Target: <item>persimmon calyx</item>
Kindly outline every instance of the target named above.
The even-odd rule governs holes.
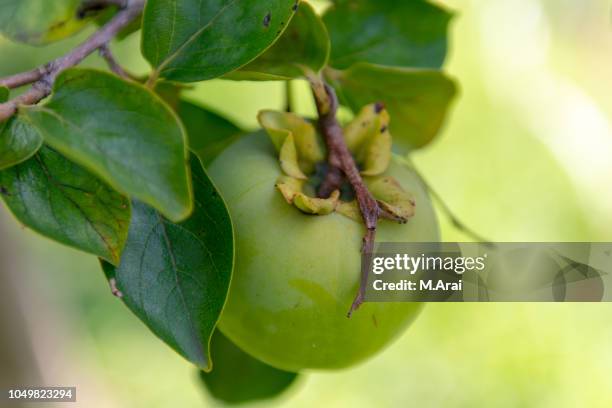
[[[266,110],[259,113],[258,118],[260,124],[266,131],[276,149],[282,173],[277,180],[276,187],[287,202],[305,213],[315,215],[326,215],[337,212],[358,222],[363,222],[357,202],[351,194],[341,194],[341,190],[336,190],[327,198],[316,198],[317,182],[320,178],[316,176],[326,158],[326,151],[321,137],[313,123],[293,113]],[[379,204],[384,218],[405,222],[415,214],[416,204],[412,194],[404,190],[398,181],[386,174],[392,157],[392,137],[389,131],[389,115],[385,108],[379,104],[372,104],[364,107],[344,129],[345,142],[359,167],[365,184]]]

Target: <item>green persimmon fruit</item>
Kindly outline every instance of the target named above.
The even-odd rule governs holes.
[[[323,216],[307,215],[285,201],[275,186],[280,170],[274,146],[263,131],[243,137],[225,150],[209,167],[209,173],[226,201],[233,221],[236,235],[236,257],[234,274],[227,303],[219,323],[221,331],[246,352],[272,366],[289,371],[308,369],[337,369],[351,366],[372,356],[389,344],[409,326],[421,309],[420,303],[364,303],[349,319],[346,315],[359,288],[362,237],[365,231],[363,224],[336,212]],[[435,214],[427,194],[415,173],[402,163],[400,158],[394,157],[386,171],[411,192],[416,203],[416,214],[404,225],[385,220],[380,220],[376,242],[439,242],[439,232]]]

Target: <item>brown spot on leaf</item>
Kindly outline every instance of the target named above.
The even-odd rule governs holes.
[[[377,102],[374,106],[375,110],[375,113],[381,113],[385,108],[385,107],[384,103],[380,102]]]
[[[297,10],[299,6],[299,0],[296,0],[293,6],[292,5],[292,10],[294,11],[298,11]]]

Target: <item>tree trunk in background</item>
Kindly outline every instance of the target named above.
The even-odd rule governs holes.
[[[34,356],[30,339],[16,293],[14,289],[20,273],[19,260],[19,249],[15,248],[4,227],[4,217],[0,216],[0,390],[4,391],[7,387],[24,386],[33,386],[40,385],[40,376]],[[4,394],[0,398],[0,405],[4,404]],[[13,406],[24,406],[21,404],[14,404]]]

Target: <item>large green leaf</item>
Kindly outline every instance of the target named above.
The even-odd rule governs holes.
[[[324,16],[324,21],[328,28],[332,46],[330,65],[335,68],[344,69],[358,62],[366,62],[394,66],[429,68],[441,68],[447,51],[447,29],[451,16],[448,12],[423,0],[345,0],[336,2]]]
[[[209,370],[211,366],[209,348],[210,339],[225,302],[232,273],[234,248],[232,227],[228,212],[223,201],[197,159],[192,159],[195,197],[195,209],[193,215],[183,223],[175,224],[165,219],[155,210],[139,202],[134,202],[128,240],[119,266],[115,268],[105,265],[105,271],[108,277],[113,277],[125,303],[156,335],[187,359],[203,369]]]
[[[87,168],[119,191],[155,207],[172,220],[180,221],[189,215],[193,205],[187,160],[188,154],[186,138],[180,122],[172,110],[154,93],[136,83],[129,83],[111,74],[91,70],[73,69],[64,72],[57,78],[52,98],[47,104],[21,109],[20,115],[39,130],[47,143],[72,160]]]
[[[222,150],[238,138],[244,131],[225,118],[198,105],[185,100],[181,100],[178,105],[177,111],[186,129],[188,135],[191,150],[198,156],[206,167]]]
[[[200,370],[200,377],[210,394],[215,398],[229,404],[237,404],[275,398],[295,382],[298,374],[276,369],[252,357],[244,352],[217,330],[212,338],[211,354],[214,360],[214,368],[209,374]]]
[[[286,80],[304,76],[304,68],[314,72],[320,71],[326,64],[329,56],[330,42],[325,25],[310,4],[302,1],[288,28],[274,45],[252,62],[238,70],[225,76],[230,79],[241,80]]]
[[[234,70],[254,59],[263,52],[277,39],[288,24],[296,9],[297,0],[149,0],[145,8],[143,27],[143,54],[161,77],[184,82],[193,82],[214,78]]]
[[[0,172],[0,184],[2,188],[2,197],[15,216],[26,226],[52,239],[96,255],[112,263],[117,264],[127,237],[130,218],[130,209],[129,200],[118,193],[87,171],[48,147],[42,147],[35,156],[23,163]]]
[[[390,115],[390,127],[394,144],[405,151],[426,145],[433,139],[440,129],[448,112],[450,104],[457,92],[454,82],[440,71],[398,68],[378,66],[370,64],[357,64],[345,71],[332,71],[328,72],[329,79],[337,88],[344,102],[356,112],[363,107],[371,103],[380,102],[384,103]]]
[[[78,19],[77,12],[82,0],[0,0],[0,33],[13,40],[26,43],[40,45],[60,40],[77,32],[87,23],[87,19]]]

